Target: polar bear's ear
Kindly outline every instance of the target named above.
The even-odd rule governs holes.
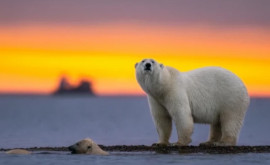
[[[164,66],[163,63],[162,65],[161,63],[160,66],[163,70]]]
[[[136,63],[135,65],[135,69],[137,67],[138,63]]]

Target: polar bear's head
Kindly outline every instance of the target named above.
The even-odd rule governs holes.
[[[160,73],[160,69],[161,71],[164,67],[163,64],[159,64],[158,62],[153,59],[144,59],[140,62],[135,64],[136,72],[137,75],[142,75],[140,74],[148,75],[152,75]]]
[[[71,152],[73,154],[87,154],[104,155],[108,155],[108,153],[102,150],[92,139],[88,138],[87,138],[85,139],[84,139],[80,141],[75,144],[68,147],[68,148]]]
[[[143,60],[135,65],[136,71],[136,78],[138,82],[142,88],[146,93],[148,93],[152,91],[158,91],[155,89],[158,89],[160,85],[158,84],[161,82],[161,78],[165,69],[164,66],[153,59],[143,59]]]

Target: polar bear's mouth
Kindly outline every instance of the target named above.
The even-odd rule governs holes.
[[[152,71],[152,69],[150,68],[144,68],[145,71]]]

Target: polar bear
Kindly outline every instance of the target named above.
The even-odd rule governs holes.
[[[7,154],[21,154],[19,155],[31,154],[31,152],[24,149],[14,149],[4,152]]]
[[[102,155],[109,155],[109,153],[101,149],[92,139],[88,138],[84,139],[80,141],[75,144],[68,147],[69,150],[74,154],[85,154]]]
[[[171,134],[172,126],[172,120],[175,124],[178,136],[178,140],[175,145],[183,146],[188,145],[191,141],[191,136],[193,132],[193,127],[194,123],[211,124],[210,133],[208,141],[199,145],[231,146],[236,145],[245,114],[249,104],[249,96],[246,88],[242,81],[233,73],[225,69],[218,67],[206,67],[186,72],[181,72],[174,68],[159,63],[153,59],[145,59],[135,65],[136,71],[136,78],[142,89],[146,92],[150,109],[159,137],[158,145],[168,145]]]

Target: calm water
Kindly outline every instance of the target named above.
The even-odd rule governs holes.
[[[157,134],[150,115],[146,98],[144,97],[99,97],[95,98],[87,97],[62,97],[40,96],[0,96],[0,148],[38,147],[51,146],[49,147],[64,146],[68,146],[83,138],[90,137],[99,144],[110,145],[122,144],[131,145],[143,144],[150,145],[157,141]],[[89,162],[96,164],[112,164],[110,163],[123,164],[207,164],[214,163],[225,164],[229,161],[233,163],[242,164],[270,164],[270,154],[242,154],[228,155],[192,154],[182,155],[174,154],[165,155],[147,152],[139,153],[119,153],[113,152],[110,156],[104,157],[100,156],[72,155],[66,152],[60,152],[51,154],[15,155],[7,155],[0,152],[0,165],[5,164],[38,164],[39,162],[49,164],[85,164]],[[240,135],[238,145],[270,145],[270,133],[269,129],[270,119],[270,99],[252,99],[251,104],[246,116],[245,122]],[[205,125],[195,125],[192,145],[198,145],[199,143],[207,140],[209,130],[209,126]],[[174,128],[171,142],[176,141],[176,132]]]
[[[48,154],[44,155],[40,154],[24,155],[10,155],[0,154],[0,164],[3,165],[13,164],[22,165],[24,164],[29,165],[46,164],[69,165],[76,165],[95,164],[106,165],[110,164],[117,165],[155,165],[162,164],[177,165],[181,164],[186,165],[193,165],[197,164],[202,165],[223,165],[230,164],[241,165],[258,164],[265,165],[270,164],[270,158],[269,154],[243,154],[231,155],[227,154],[223,155],[196,154],[181,155],[175,154],[164,155],[160,154],[148,153],[113,153],[108,156],[79,155],[71,155],[66,153],[58,154]]]

